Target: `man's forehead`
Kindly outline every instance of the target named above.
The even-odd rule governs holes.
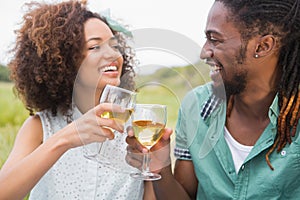
[[[231,29],[236,31],[237,29],[233,26],[234,24],[229,21],[229,12],[227,8],[220,2],[215,2],[210,10],[210,11],[207,18],[206,28],[205,32],[218,33],[220,34],[226,30],[230,30]]]

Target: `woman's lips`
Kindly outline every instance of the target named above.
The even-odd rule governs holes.
[[[103,76],[107,76],[111,78],[117,78],[119,75],[119,73],[117,65],[108,65],[103,67],[102,67],[98,69],[99,73]]]
[[[100,69],[100,70],[102,73],[110,71],[117,71],[118,68],[115,66],[107,66]]]

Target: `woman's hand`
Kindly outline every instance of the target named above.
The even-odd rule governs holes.
[[[171,161],[170,156],[170,137],[172,133],[172,129],[166,128],[161,131],[163,131],[163,135],[160,139],[150,150],[150,170],[154,172],[159,173],[161,169],[169,165],[170,165]],[[140,143],[138,141],[134,136],[134,132],[130,126],[127,130],[128,135],[126,139],[127,145],[128,143],[127,149],[126,162],[130,165],[141,170],[143,158],[143,153],[145,153],[149,150]]]
[[[102,142],[108,139],[113,139],[114,137],[113,131],[110,129],[113,129],[123,134],[124,129],[124,125],[115,120],[107,118],[101,118],[101,114],[108,111],[115,113],[122,113],[126,111],[120,107],[120,106],[108,103],[102,103],[90,110],[78,119],[74,121],[65,128],[72,129],[71,134],[67,137],[70,143],[71,148],[88,144],[94,142]]]

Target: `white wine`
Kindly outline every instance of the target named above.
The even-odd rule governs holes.
[[[157,141],[161,138],[162,134],[162,131],[161,131],[165,126],[164,124],[158,123],[153,122],[149,120],[136,120],[138,121],[133,121],[132,125],[134,132],[135,136],[140,143],[145,146],[149,149],[154,145],[155,145]]]
[[[133,111],[133,109],[126,109],[125,112],[122,113],[116,112],[107,111],[102,113],[101,116],[103,118],[109,118],[115,120],[119,123],[123,125],[124,125],[127,120],[128,120],[131,115]]]

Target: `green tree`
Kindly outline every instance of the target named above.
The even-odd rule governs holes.
[[[9,75],[10,74],[9,69],[5,66],[0,64],[0,81],[9,82],[10,82]]]

